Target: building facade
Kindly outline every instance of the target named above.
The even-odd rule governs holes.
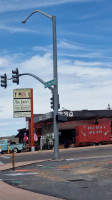
[[[88,125],[88,129],[92,129],[96,127],[98,129],[102,129],[98,132],[92,131],[94,132],[89,131],[89,133],[88,138],[89,136],[93,137],[89,134],[93,133],[94,137],[99,137],[100,139],[98,143],[100,144],[102,141],[100,140],[110,143],[110,141],[106,141],[107,139],[108,138],[103,139],[103,135],[101,135],[101,131],[103,132],[104,126],[105,128],[105,132],[108,125],[109,129],[108,133],[111,141],[111,135],[112,115],[112,110],[87,110],[77,111],[63,110],[59,112],[59,115],[63,116],[67,116],[67,121],[63,122],[62,121],[58,121],[59,131],[59,146],[60,148],[73,147],[78,146],[78,145],[76,145],[77,127],[82,127],[83,129],[83,126]],[[37,143],[40,149],[49,149],[53,148],[54,144],[54,140],[53,125],[53,112],[51,112],[44,114],[40,114],[34,115],[34,131],[37,135],[38,139]],[[29,137],[29,144],[30,142],[30,118],[26,118],[27,126],[26,131]],[[88,145],[95,144],[94,141],[90,142],[79,144],[80,147],[82,145]],[[83,137],[84,133],[83,135],[79,137]],[[86,140],[89,141],[89,139]],[[90,139],[93,140],[94,140],[95,139]]]

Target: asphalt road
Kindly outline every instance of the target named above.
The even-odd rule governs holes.
[[[60,151],[60,160],[55,161],[53,160],[37,163],[22,167],[19,167],[14,170],[7,170],[1,173],[0,174],[0,179],[16,187],[22,188],[28,190],[39,193],[53,196],[69,200],[89,200],[100,199],[104,200],[106,199],[111,200],[112,198],[112,146],[108,145],[110,146],[106,146],[87,148],[80,148]],[[42,151],[44,152],[40,152],[21,154],[17,154],[15,158],[19,161],[26,161],[30,160],[47,159],[52,158],[54,152],[50,151],[46,152]],[[0,155],[0,161],[8,160],[7,162],[11,161],[6,155]]]
[[[59,152],[59,159],[76,158],[83,157],[81,158],[90,157],[107,156],[111,157],[112,155],[112,145],[102,145],[104,146],[88,147],[73,148],[69,149],[61,149]],[[40,160],[49,159],[53,159],[54,156],[52,155],[54,154],[53,150],[44,151],[44,150],[42,151],[29,152],[23,153],[19,153],[15,154],[15,161],[18,162],[29,161]],[[11,163],[12,161],[12,155],[10,154],[0,154],[0,164],[5,163]]]
[[[32,164],[27,166],[21,167],[16,168],[16,170],[7,170],[1,173],[0,174],[0,179],[7,183],[13,185],[11,186],[17,187],[34,192],[51,196],[57,197],[68,200],[89,200],[100,199],[104,200],[106,199],[111,200],[112,198],[112,158],[102,157],[98,159],[97,158],[91,159],[93,158],[79,158],[65,159],[58,161],[47,161],[39,163]]]

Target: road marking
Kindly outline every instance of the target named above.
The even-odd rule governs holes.
[[[78,159],[74,158],[70,158],[69,159],[65,159],[66,161],[70,161],[74,160],[72,161],[76,160],[76,161],[81,159],[76,158]]]
[[[2,156],[2,158],[9,159],[12,157],[6,156]]]
[[[17,176],[30,175],[39,174],[37,173],[14,173],[12,174],[4,174],[7,176]]]
[[[75,161],[76,159],[76,161],[80,160],[78,161],[85,160],[93,159],[106,158],[112,158],[112,155],[102,155],[100,156],[91,156],[85,157],[87,156],[83,157],[78,156],[80,157],[78,158],[73,158],[65,159],[65,161],[73,161],[71,160]]]
[[[3,165],[4,163],[0,161],[0,165]]]
[[[23,170],[19,169],[21,170],[16,170],[14,171],[22,172],[33,171],[37,171],[39,169],[23,169],[25,170],[21,169]]]
[[[10,181],[15,184],[19,184],[23,183],[23,181],[19,181],[14,180]]]
[[[14,181],[16,179],[0,179],[0,181]]]

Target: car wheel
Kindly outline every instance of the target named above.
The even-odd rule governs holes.
[[[92,146],[96,146],[96,143],[94,142],[93,141]]]
[[[18,151],[18,149],[16,148],[14,148],[14,153],[17,153]]]

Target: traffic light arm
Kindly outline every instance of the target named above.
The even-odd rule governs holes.
[[[15,75],[14,73],[18,70],[17,69],[14,71],[12,71],[13,75],[12,74],[12,78],[7,78],[7,76],[5,73],[4,76],[1,76],[1,83],[1,87],[4,87],[6,88],[7,86],[7,80],[13,80],[14,83]],[[31,76],[40,82],[44,85],[45,83],[42,79],[35,75],[30,73],[26,73],[20,74],[19,73],[18,71],[18,81],[17,85],[19,82],[19,77],[22,76],[26,75]],[[53,95],[54,91],[54,88],[50,87],[47,88],[50,89]],[[6,81],[6,85],[5,85],[2,86],[2,84],[4,81],[4,85],[5,84]],[[16,78],[17,80],[17,77]],[[15,83],[16,83],[16,82],[15,81]]]
[[[25,75],[32,76],[33,77],[44,85],[45,83],[42,79],[35,75],[30,73],[22,73],[24,74],[19,74],[19,76],[24,76]],[[49,89],[53,92],[51,93],[54,93],[54,88],[50,87],[47,89]]]

